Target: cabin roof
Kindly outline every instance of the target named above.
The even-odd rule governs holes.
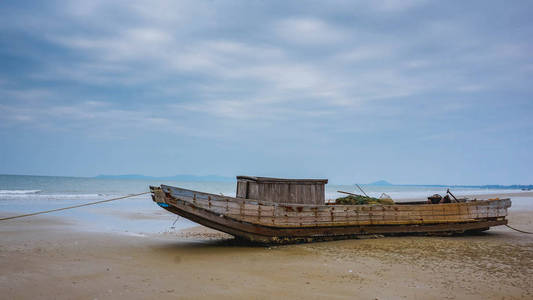
[[[328,179],[293,179],[275,178],[267,177],[245,176],[237,176],[237,180],[246,180],[253,181],[259,183],[280,183],[303,184],[326,184],[328,183]]]

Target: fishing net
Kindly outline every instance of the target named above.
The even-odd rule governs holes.
[[[372,197],[369,197],[361,195],[349,195],[349,196],[337,198],[335,201],[336,204],[347,205],[370,205],[374,204],[389,205],[393,205],[394,203],[395,202],[391,199],[384,198],[380,199]]]

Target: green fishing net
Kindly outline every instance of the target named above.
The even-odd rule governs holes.
[[[391,199],[382,199],[364,196],[362,195],[349,195],[349,196],[337,198],[335,201],[336,204],[347,205],[369,205],[374,204],[389,205],[393,205],[394,201]]]

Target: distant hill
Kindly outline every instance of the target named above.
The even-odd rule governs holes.
[[[235,178],[226,177],[215,175],[206,175],[202,176],[183,174],[172,176],[160,177],[140,175],[138,174],[109,175],[106,174],[102,174],[95,177],[101,179],[135,179],[158,180],[186,181],[196,182],[200,181],[201,182],[213,181],[220,182],[228,182],[235,181]]]
[[[375,182],[373,182],[366,185],[379,186],[389,186],[394,185],[384,180],[380,180]]]
[[[136,174],[131,174],[117,175],[113,175],[101,174],[96,176],[93,178],[106,179],[149,179],[153,178],[153,177]]]

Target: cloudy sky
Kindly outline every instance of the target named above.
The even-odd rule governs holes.
[[[529,1],[422,1],[414,0],[352,1],[16,1],[0,1],[0,173],[83,176],[133,173],[158,176],[178,174],[256,175],[286,177],[324,177],[339,183],[367,182],[383,179],[396,183],[489,184],[533,183],[533,3]]]

